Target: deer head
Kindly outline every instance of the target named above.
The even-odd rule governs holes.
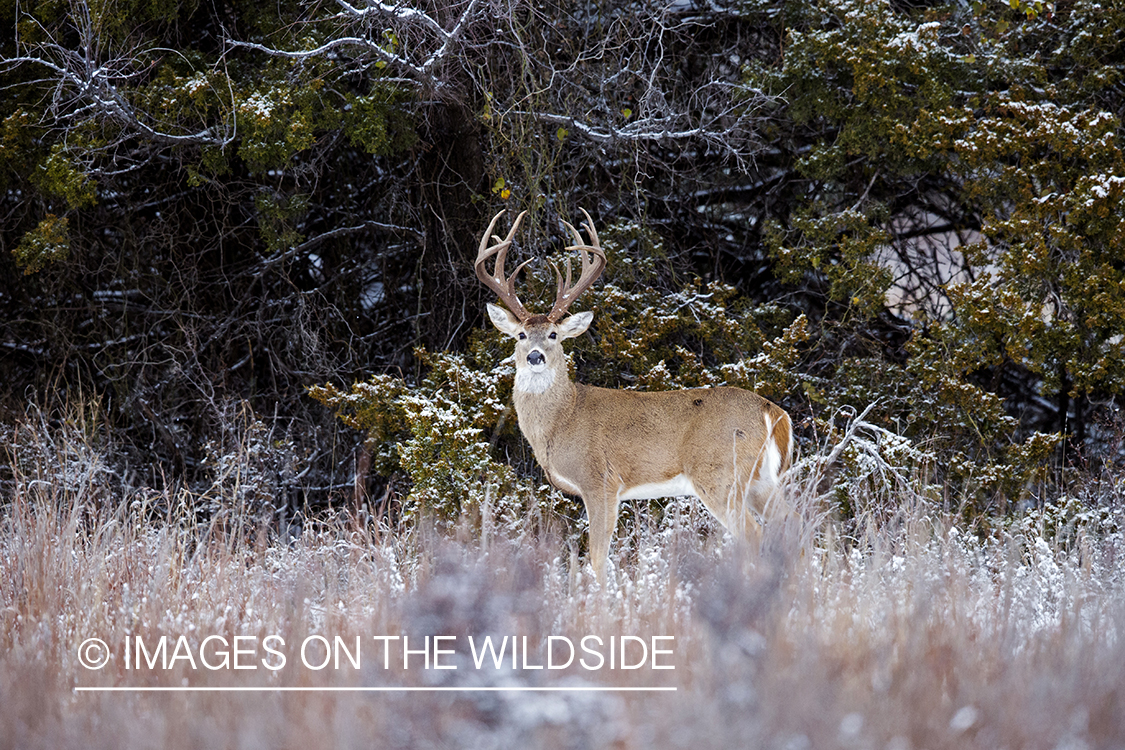
[[[595,282],[604,270],[606,259],[589,214],[583,210],[586,220],[582,225],[590,237],[590,244],[585,243],[580,234],[570,223],[563,222],[574,238],[576,244],[566,247],[567,251],[580,251],[582,266],[578,281],[572,284],[571,261],[567,257],[565,277],[552,263],[557,281],[556,298],[548,315],[531,314],[520,301],[515,290],[515,281],[518,274],[530,261],[525,261],[509,276],[505,276],[505,261],[516,231],[527,212],[520,213],[504,240],[491,233],[504,210],[493,218],[481,241],[475,265],[477,277],[488,287],[496,292],[508,309],[492,304],[486,305],[489,317],[498,329],[516,340],[517,390],[535,393],[545,392],[560,376],[566,378],[561,342],[585,332],[593,320],[593,312],[581,312],[562,319],[570,305]],[[486,262],[495,255],[494,271],[487,271]]]

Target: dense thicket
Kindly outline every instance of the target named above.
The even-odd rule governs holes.
[[[227,441],[253,438],[284,458],[269,464],[269,492],[292,503],[323,502],[353,476],[353,445],[305,388],[378,376],[358,389],[315,392],[372,434],[373,483],[392,480],[416,499],[452,498],[474,476],[509,485],[534,471],[507,415],[502,344],[482,328],[485,294],[470,270],[478,235],[498,208],[532,209],[522,252],[542,257],[561,246],[558,220],[589,209],[611,250],[606,284],[585,301],[599,311],[592,338],[579,344],[578,371],[590,383],[651,388],[731,382],[761,389],[798,415],[806,441],[821,435],[841,409],[874,407],[868,417],[902,439],[885,447],[930,460],[935,501],[949,496],[938,485],[963,489],[973,511],[1031,498],[1066,466],[1119,459],[1112,424],[1125,380],[1125,165],[1120,148],[1125,9],[1093,2],[921,4],[865,0],[636,3],[467,0],[452,3],[44,2],[0,5],[0,25],[15,32],[0,42],[0,396],[10,409],[67,398],[98,402],[99,417],[132,470],[190,485],[214,479]]]

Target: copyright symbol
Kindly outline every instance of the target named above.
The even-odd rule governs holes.
[[[108,647],[105,642],[97,638],[88,638],[79,646],[78,655],[78,659],[80,664],[87,669],[92,670],[98,670],[105,666],[108,662],[110,658],[110,652]]]

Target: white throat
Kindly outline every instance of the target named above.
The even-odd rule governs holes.
[[[537,367],[529,365],[521,367],[517,367],[514,386],[517,391],[533,394],[541,394],[548,390],[554,383],[555,375],[554,370],[543,365]]]

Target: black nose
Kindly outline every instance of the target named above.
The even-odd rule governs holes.
[[[542,364],[545,360],[545,359],[542,353],[536,350],[537,351],[533,351],[528,355],[527,360],[530,365],[537,366]]]

